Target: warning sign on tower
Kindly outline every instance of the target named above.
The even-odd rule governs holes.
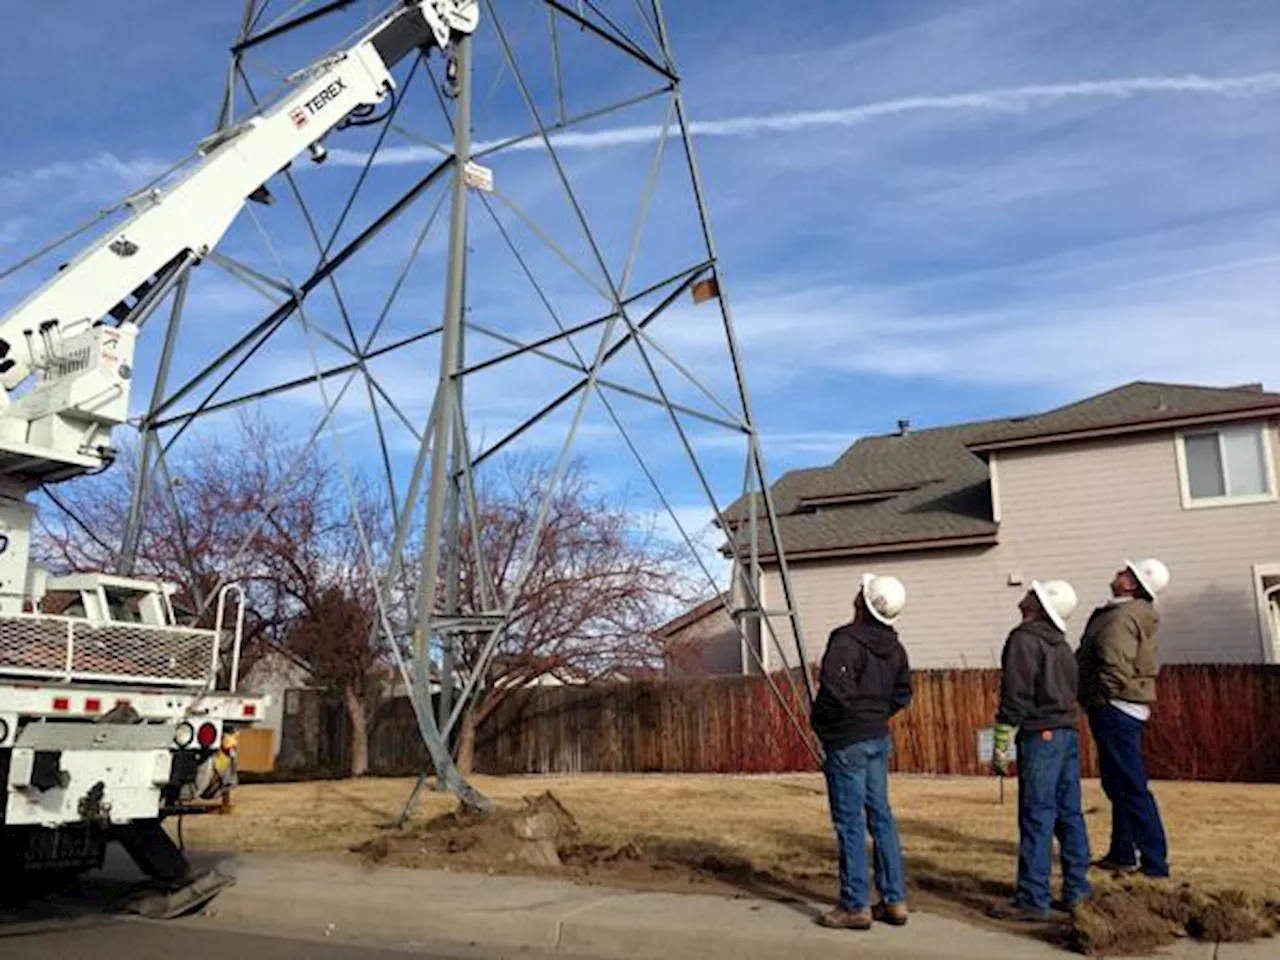
[[[494,188],[493,174],[492,169],[470,161],[464,167],[464,179],[468,187],[486,192],[492,192]]]

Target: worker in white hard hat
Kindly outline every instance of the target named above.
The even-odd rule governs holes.
[[[1121,875],[1138,871],[1152,878],[1168,877],[1167,840],[1157,804],[1149,786],[1143,756],[1143,734],[1156,696],[1158,615],[1153,604],[1170,582],[1170,571],[1161,561],[1151,558],[1135,562],[1127,560],[1111,582],[1112,600],[1093,612],[1085,629],[1077,655],[1080,673],[1080,700],[1087,712],[1098,751],[1102,786],[1112,805],[1112,825],[1109,852],[1094,866]]]
[[[819,691],[812,712],[812,727],[825,748],[824,765],[831,813],[839,847],[840,900],[837,907],[819,919],[824,926],[857,930],[870,929],[874,918],[897,927],[907,923],[906,884],[901,846],[888,796],[888,769],[892,745],[888,725],[889,718],[906,707],[911,699],[910,666],[895,628],[906,601],[905,587],[896,577],[867,574],[855,599],[853,621],[832,631],[822,660]],[[869,896],[866,839],[868,827],[873,840],[875,880],[880,899],[873,910]]]
[[[1062,580],[1034,581],[1018,605],[1022,621],[1009,633],[1003,649],[1000,704],[996,717],[993,764],[998,775],[1007,776],[1011,770],[1010,743],[1017,742],[1019,842],[1015,898],[1009,908],[996,908],[991,913],[1002,919],[1021,922],[1043,922],[1051,919],[1050,883],[1055,835],[1059,839],[1064,907],[1070,912],[1090,897],[1088,836],[1081,803],[1080,751],[1077,707],[1078,671],[1075,655],[1066,640],[1067,623],[1079,603],[1072,585]]]

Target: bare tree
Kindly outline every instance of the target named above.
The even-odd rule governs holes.
[[[587,683],[612,676],[619,671],[661,664],[662,651],[652,636],[654,628],[700,594],[687,579],[690,557],[663,537],[655,520],[627,503],[601,494],[589,481],[582,461],[572,463],[553,492],[546,521],[535,544],[529,575],[514,602],[508,628],[496,648],[471,709],[463,717],[458,746],[458,766],[466,773],[473,767],[476,729],[511,693],[549,676]],[[502,598],[515,587],[523,555],[530,544],[541,498],[553,477],[552,463],[543,457],[512,457],[478,484],[475,524],[488,577]],[[481,573],[473,546],[472,524],[464,521],[461,542],[461,605],[463,614],[484,610]],[[460,637],[458,659],[465,676],[475,671],[488,634]]]
[[[385,694],[384,683],[390,653],[383,630],[375,629],[377,605],[376,579],[386,560],[377,553],[385,545],[390,510],[356,477],[354,490],[327,483],[318,497],[309,501],[303,517],[271,518],[271,530],[256,548],[277,582],[301,611],[282,638],[285,651],[309,665],[312,682],[341,699],[349,720],[351,776],[363,776],[368,772],[369,716]],[[283,519],[302,520],[301,526],[289,526]]]
[[[368,721],[392,654],[378,622],[376,581],[389,566],[385,555],[392,512],[359,477],[341,479],[336,468],[315,449],[297,450],[281,444],[274,424],[248,416],[234,436],[203,445],[169,464],[173,485],[154,476],[137,561],[137,571],[177,582],[191,604],[209,598],[221,582],[239,582],[248,596],[246,662],[273,650],[306,667],[313,682],[341,698],[350,719],[352,774],[367,771]],[[572,463],[557,485],[536,543],[531,540],[542,496],[554,476],[549,458],[508,456],[478,479],[475,517],[465,516],[461,524],[459,605],[463,614],[487,611],[482,583],[492,584],[500,601],[514,591],[529,547],[533,548],[527,576],[512,605],[511,617],[458,732],[458,765],[466,772],[473,766],[476,729],[511,693],[547,677],[589,683],[628,669],[660,666],[663,652],[652,636],[655,627],[701,595],[686,579],[690,557],[662,536],[655,517],[593,487],[581,462]],[[55,492],[62,510],[44,514],[36,548],[48,564],[62,570],[117,570],[133,478],[132,458],[125,458],[115,470]],[[413,616],[413,586],[397,583],[383,592],[394,630],[408,637]],[[476,671],[488,634],[459,637],[457,665],[464,679]],[[482,574],[472,533],[478,531]],[[410,555],[421,554],[421,541],[408,547]]]
[[[288,635],[288,649],[309,664],[314,681],[342,699],[349,721],[350,745],[350,772],[352,776],[364,776],[369,770],[369,715],[384,694],[378,649],[369,640],[373,623],[372,605],[337,584],[323,588],[294,624]]]
[[[367,772],[367,718],[378,696],[383,657],[380,635],[372,632],[375,580],[357,530],[363,529],[370,548],[381,547],[387,512],[357,477],[354,492],[341,482],[336,469],[315,447],[299,448],[282,442],[279,428],[261,417],[245,416],[235,435],[189,448],[187,456],[168,464],[173,485],[154,474],[147,498],[146,518],[135,570],[180,584],[186,607],[200,610],[206,624],[212,619],[211,598],[221,584],[235,581],[246,595],[246,642],[242,660],[246,667],[272,651],[306,668],[312,683],[343,699],[350,719],[353,775]],[[118,570],[137,457],[126,457],[116,470],[53,492],[58,510],[43,513],[36,547],[43,561],[56,570]]]

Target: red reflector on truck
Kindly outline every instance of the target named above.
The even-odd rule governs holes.
[[[52,706],[54,711],[68,711],[70,704],[69,699],[65,697],[58,697],[53,699]]]
[[[248,717],[252,717],[256,716],[256,705],[250,704],[245,704],[243,707],[243,716]]]
[[[91,713],[96,713],[101,711],[101,700],[96,698],[91,698],[85,700],[85,711]]]
[[[197,740],[201,747],[208,749],[213,745],[217,738],[217,729],[213,724],[206,722],[199,727],[197,734]]]

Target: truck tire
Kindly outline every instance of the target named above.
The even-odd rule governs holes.
[[[161,826],[159,820],[141,820],[116,828],[115,836],[140,870],[153,880],[168,884],[181,882],[188,878],[189,865],[185,857]]]

